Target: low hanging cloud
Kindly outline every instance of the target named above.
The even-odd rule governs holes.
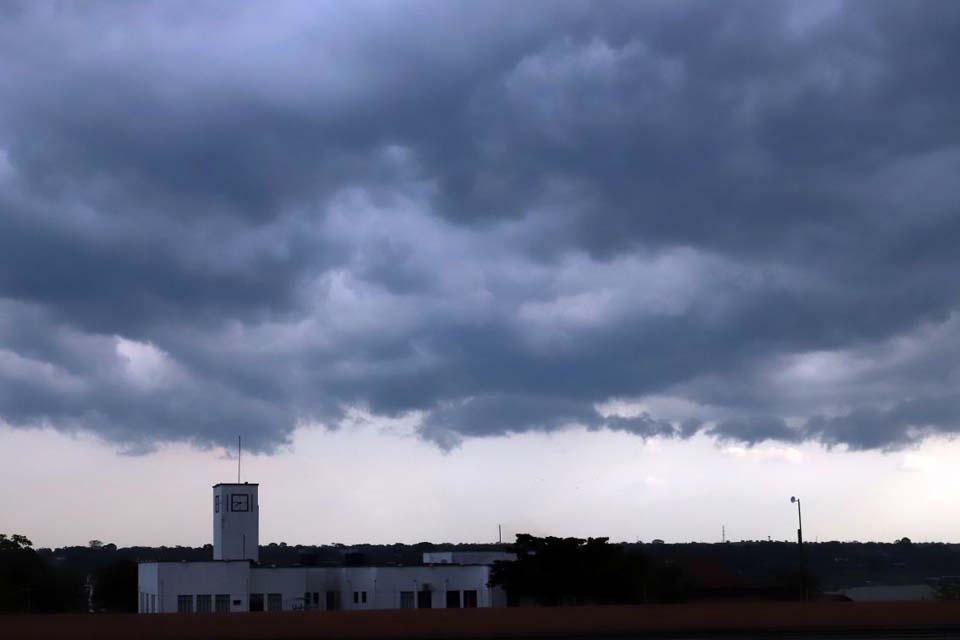
[[[261,452],[286,444],[299,424],[341,425],[353,411],[381,417],[418,416],[418,434],[448,449],[469,438],[580,426],[679,439],[702,433],[733,444],[816,442],[859,449],[891,449],[959,431],[960,198],[960,86],[953,80],[960,51],[960,6],[941,2],[805,2],[546,3],[462,5],[440,2],[335,5],[203,3],[115,4],[7,3],[0,11],[0,423],[91,431],[133,453],[173,440],[208,446],[232,442],[237,433]]]

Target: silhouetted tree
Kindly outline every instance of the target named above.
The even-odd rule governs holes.
[[[518,534],[512,549],[518,556],[517,562],[495,562],[491,575],[491,582],[504,588],[511,603],[532,602],[543,605],[638,602],[643,600],[646,574],[645,557],[638,553],[627,553],[622,545],[610,545],[607,538],[579,538],[535,537],[528,534]]]
[[[98,611],[117,612],[137,612],[138,574],[138,567],[135,561],[127,559],[119,559],[112,562],[93,574],[94,585],[94,606]]]
[[[67,571],[58,572],[53,570],[44,559],[32,549],[32,542],[25,536],[0,534],[0,612],[55,612],[68,610],[75,605],[79,591],[79,581]]]

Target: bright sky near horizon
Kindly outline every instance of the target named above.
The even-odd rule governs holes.
[[[949,472],[960,458],[960,230],[960,2],[882,0],[553,0],[454,2],[446,0],[86,2],[0,1],[0,487],[0,531],[21,532],[48,546],[99,538],[122,544],[201,544],[209,540],[209,485],[232,477],[230,454],[239,433],[248,451],[247,478],[262,482],[264,541],[492,540],[498,522],[507,530],[634,539],[717,540],[724,524],[731,538],[793,538],[792,494],[805,500],[808,538],[958,540],[960,518]]]
[[[796,512],[788,497],[797,493],[803,503],[805,536],[809,540],[873,540],[889,542],[906,536],[915,541],[960,542],[960,498],[955,490],[955,470],[960,460],[960,443],[931,441],[915,450],[894,453],[825,451],[818,445],[740,447],[698,437],[686,442],[655,439],[644,442],[629,434],[575,429],[553,434],[535,433],[472,441],[446,454],[395,423],[388,426],[364,424],[333,432],[317,428],[298,428],[291,447],[274,455],[244,455],[243,481],[260,482],[261,543],[316,544],[341,543],[492,542],[501,523],[506,541],[519,532],[563,536],[607,536],[614,540],[719,541],[723,525],[729,539],[795,539]],[[168,444],[149,456],[118,456],[112,447],[88,435],[68,436],[51,430],[23,431],[0,428],[0,499],[0,530],[24,533],[39,546],[83,545],[92,538],[123,545],[199,546],[212,541],[211,484],[236,481],[235,453]]]

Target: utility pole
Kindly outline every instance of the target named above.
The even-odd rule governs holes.
[[[792,496],[791,503],[796,503],[798,512],[798,521],[797,540],[800,557],[800,566],[801,600],[807,600],[807,590],[805,570],[805,559],[803,543],[801,502],[799,498]]]

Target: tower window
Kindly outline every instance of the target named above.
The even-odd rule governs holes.
[[[249,494],[231,494],[231,511],[236,512],[245,512],[249,511]]]
[[[220,511],[220,496],[216,494],[215,499],[215,513],[219,513]]]

